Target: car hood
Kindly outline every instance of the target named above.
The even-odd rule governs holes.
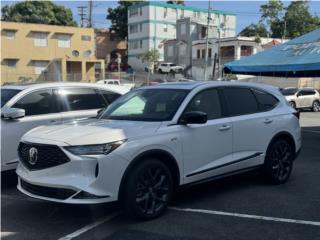
[[[28,141],[28,139],[43,139],[43,143],[46,139],[50,141],[61,142],[71,145],[82,145],[99,144],[111,142],[145,136],[152,134],[160,127],[161,123],[157,122],[128,121],[118,120],[89,119],[88,119],[71,122],[59,125],[41,126],[32,130],[25,134],[22,140]]]
[[[294,100],[296,98],[295,95],[288,95],[290,96],[285,96],[285,97],[287,101]]]

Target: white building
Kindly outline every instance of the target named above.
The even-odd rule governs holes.
[[[158,49],[160,53],[160,60],[163,60],[163,40],[176,39],[176,22],[178,19],[187,17],[198,18],[199,20],[206,21],[208,13],[207,9],[203,9],[173,4],[169,4],[161,2],[151,2],[147,1],[140,4],[136,4],[129,7],[128,12],[128,62],[134,69],[139,70],[144,69],[145,64],[138,58],[140,54],[153,49]],[[217,26],[223,26],[227,36],[235,36],[236,32],[236,15],[230,12],[213,10],[211,12],[211,21]]]

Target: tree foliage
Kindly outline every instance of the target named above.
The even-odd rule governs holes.
[[[185,5],[185,1],[183,0],[173,0],[171,1],[167,1],[168,4],[174,4]]]
[[[292,1],[286,8],[280,0],[269,0],[267,3],[260,6],[261,17],[260,20],[260,24],[267,24],[268,28],[266,31],[269,32],[269,36],[276,38],[293,38],[302,35],[318,28],[320,28],[320,17],[314,16],[310,13],[309,8],[309,1]],[[258,36],[263,37],[261,34],[261,29],[258,24],[252,24],[242,30],[240,34],[246,36]]]
[[[144,1],[128,1],[120,0],[117,7],[115,8],[108,8],[108,11],[106,19],[111,21],[111,23],[110,30],[114,32],[116,36],[117,37],[121,39],[127,39],[128,35],[128,8],[129,6],[143,2]]]
[[[57,5],[49,1],[22,1],[14,4],[10,6],[8,5],[4,6],[1,10],[2,14],[2,21],[21,22],[30,23],[45,24],[54,25],[73,26],[77,26],[76,22],[73,19],[73,15],[71,10],[63,6]]]
[[[263,24],[251,24],[245,28],[241,31],[239,35],[241,36],[252,37],[268,37],[268,32],[266,28]]]

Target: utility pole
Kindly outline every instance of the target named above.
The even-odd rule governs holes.
[[[204,75],[204,81],[207,81],[207,73],[208,59],[208,55],[209,39],[209,27],[211,16],[211,4],[210,0],[208,2],[208,9],[207,24],[207,28],[206,45],[205,58]]]
[[[88,8],[85,6],[79,6],[78,9],[78,14],[80,17],[80,26],[83,27],[84,27],[84,21],[86,18],[86,14],[85,10]]]
[[[90,27],[90,29],[93,25],[92,17],[93,7],[93,0],[89,0],[89,12],[88,23],[88,27]]]

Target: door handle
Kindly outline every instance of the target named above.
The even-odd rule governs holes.
[[[225,131],[230,129],[231,127],[228,125],[224,125],[219,128],[220,131]]]
[[[264,120],[264,122],[265,124],[269,124],[273,122],[273,120],[268,118]]]

